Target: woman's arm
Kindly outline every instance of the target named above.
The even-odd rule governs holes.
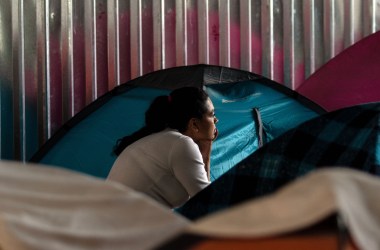
[[[218,134],[218,130],[216,130],[214,136],[215,137],[211,140],[200,140],[196,142],[198,146],[202,156],[206,171],[209,182],[210,180],[210,162],[212,145],[213,141],[217,138]]]
[[[170,164],[173,170],[174,174],[178,180],[184,187],[188,192],[190,196],[192,196],[207,186],[210,182],[207,175],[206,168],[206,164],[204,164],[204,160],[199,147],[191,138],[187,137],[188,138],[183,137],[173,146],[170,155]]]
[[[210,180],[210,160],[212,145],[212,141],[210,140],[201,140],[203,141],[198,141],[197,144],[201,153],[207,175],[208,180]]]

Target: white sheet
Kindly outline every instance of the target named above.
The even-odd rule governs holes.
[[[144,196],[116,183],[107,183],[103,180],[68,171],[63,169],[33,165],[24,165],[20,163],[1,161],[0,166],[0,249],[7,250],[19,250],[34,249],[38,250],[67,249],[73,250],[78,249],[105,249],[109,250],[126,249],[149,249],[172,237],[188,225],[188,221]]]

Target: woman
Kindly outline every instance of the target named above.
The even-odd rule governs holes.
[[[107,179],[119,182],[136,190],[144,193],[161,203],[172,208],[180,206],[210,183],[210,156],[212,143],[218,135],[218,131],[215,125],[219,120],[215,117],[214,107],[206,92],[199,88],[193,87],[185,87],[172,91],[169,96],[160,96],[155,99],[145,115],[145,126],[133,134],[119,140],[114,152],[119,155],[114,164]]]

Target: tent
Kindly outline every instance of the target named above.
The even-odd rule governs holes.
[[[380,101],[380,93],[379,89],[380,81],[380,30],[347,48],[320,68],[299,86],[296,91],[314,101],[320,105],[328,111],[331,111],[346,107],[372,102]]]
[[[30,161],[49,165],[60,166],[102,178],[106,177],[115,159],[112,149],[117,139],[133,132],[143,125],[145,112],[153,99],[159,95],[168,94],[172,89],[183,86],[203,86],[208,93],[214,104],[219,121],[218,125],[219,135],[213,146],[211,161],[211,179],[214,180],[260,147],[264,143],[272,140],[291,128],[324,112],[319,106],[295,92],[284,86],[258,75],[244,71],[219,66],[201,65],[193,65],[162,70],[147,74],[117,87],[98,99],[72,118],[53,136],[43,145]]]
[[[380,175],[380,136],[379,132],[380,114],[380,103],[365,104],[330,112],[310,120],[288,131],[265,145],[236,165],[203,190],[193,197],[178,210],[183,216],[193,220],[226,208],[244,201],[272,193],[284,185],[299,177],[324,166],[342,166],[359,170],[376,175]]]

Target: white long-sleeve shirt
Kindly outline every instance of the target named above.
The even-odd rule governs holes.
[[[209,182],[201,154],[197,144],[189,137],[182,134],[175,130],[168,129],[161,132],[156,133],[143,138],[128,146],[119,156],[116,160],[109,174],[107,180],[117,181],[129,187],[146,194],[159,202],[172,208],[177,207],[185,203],[188,199],[207,186]]]

